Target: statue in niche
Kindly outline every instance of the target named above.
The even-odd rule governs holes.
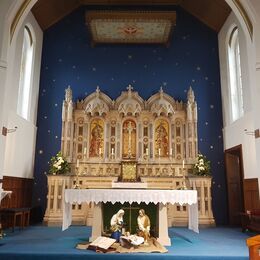
[[[162,120],[161,119],[155,129],[155,142],[156,154],[161,157],[165,157],[168,156],[168,146],[169,148],[168,139],[168,125],[166,121]]]
[[[96,120],[91,123],[91,132],[90,143],[89,156],[92,157],[97,157],[101,156],[102,152],[103,136],[103,130],[102,121],[100,120]]]
[[[136,125],[134,121],[132,120],[126,120],[123,124],[123,158],[135,158],[136,156]]]

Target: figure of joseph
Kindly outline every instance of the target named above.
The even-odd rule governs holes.
[[[147,242],[150,235],[150,221],[149,217],[145,214],[145,210],[144,209],[140,209],[139,212],[139,216],[137,218],[138,227],[140,231],[139,235],[143,237],[144,237],[144,242],[145,244],[149,243]]]

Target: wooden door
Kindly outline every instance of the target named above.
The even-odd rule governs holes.
[[[228,191],[229,217],[229,224],[232,225],[240,225],[241,223],[240,217],[240,213],[244,211],[243,200],[243,188],[242,183],[243,179],[242,164],[242,157],[240,151],[235,151],[233,150],[229,152],[227,150],[225,153],[226,170],[227,186]]]

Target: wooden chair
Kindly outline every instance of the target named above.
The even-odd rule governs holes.
[[[254,209],[256,210],[251,210],[241,214],[242,231],[244,232],[248,229],[253,231],[260,232],[260,209]]]
[[[23,229],[24,227],[29,225],[30,215],[30,208],[6,208],[0,210],[1,218],[4,223],[7,223],[8,227],[11,227],[13,232],[14,232],[15,227],[18,226],[21,228],[19,229]]]
[[[249,254],[250,260],[259,260],[260,258],[260,235],[256,235],[258,236],[251,237],[247,239],[247,245],[249,250]]]

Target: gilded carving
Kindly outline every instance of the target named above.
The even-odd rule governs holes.
[[[133,120],[129,119],[129,120],[124,121],[123,126],[123,150],[122,157],[125,158],[136,158],[136,124]]]

